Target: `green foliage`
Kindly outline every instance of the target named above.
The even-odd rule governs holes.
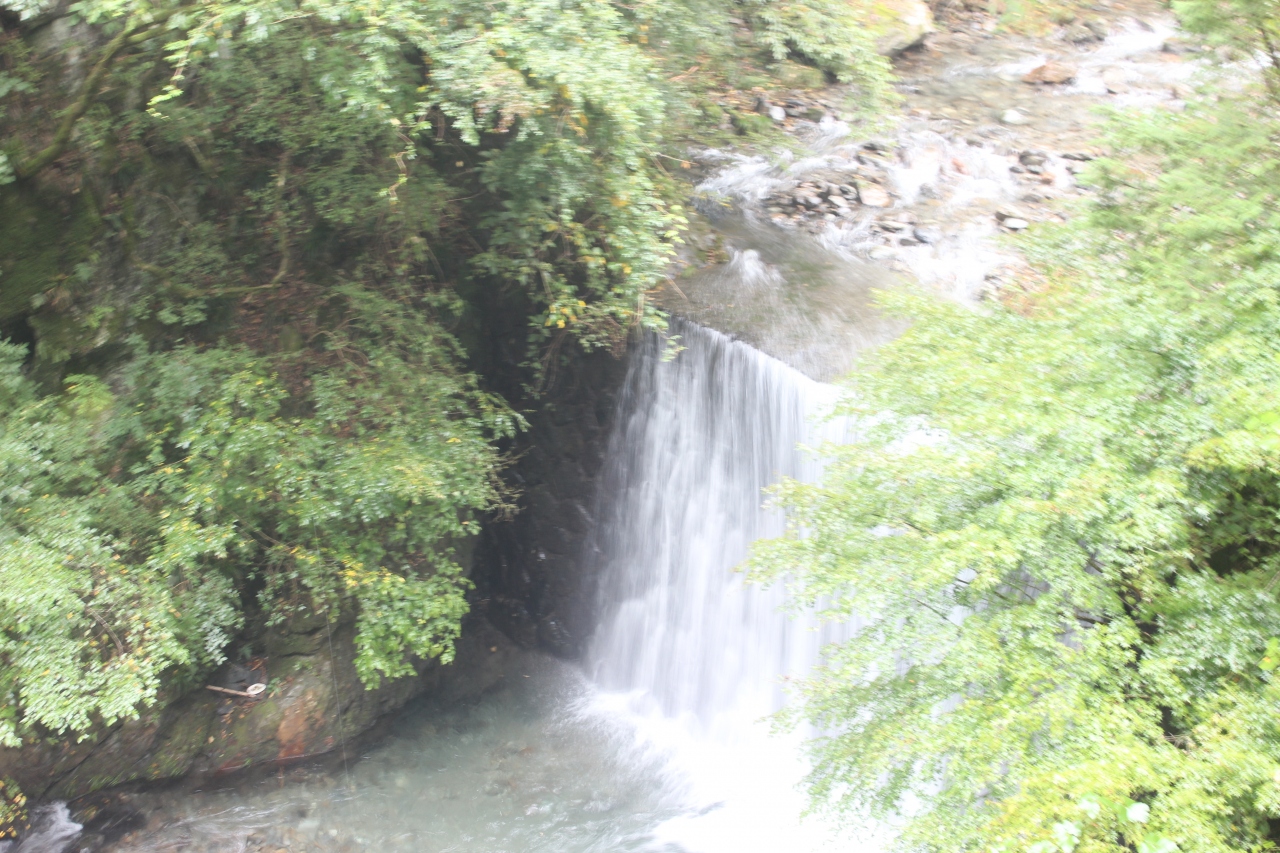
[[[858,443],[835,449],[821,484],[785,483],[777,497],[792,513],[793,535],[761,547],[752,564],[758,577],[789,580],[802,599],[865,624],[804,687],[801,713],[826,733],[815,744],[814,792],[834,806],[888,816],[916,798],[922,803],[899,837],[901,849],[939,851],[1234,851],[1271,849],[1270,821],[1280,818],[1280,684],[1272,676],[1280,625],[1280,433],[1275,391],[1280,385],[1280,164],[1276,102],[1251,93],[1116,122],[1111,136],[1118,156],[1094,169],[1101,199],[1081,222],[1044,235],[1034,257],[1050,286],[1024,312],[997,306],[978,312],[912,293],[885,296],[886,308],[914,319],[912,329],[855,376],[845,410],[862,424]],[[1126,157],[1159,161],[1159,170],[1130,168]]]
[[[1229,48],[1238,56],[1254,56],[1263,58],[1263,73],[1272,101],[1280,101],[1280,3],[1273,0],[1174,0],[1172,5],[1186,29],[1208,36],[1212,42]]]
[[[26,806],[26,798],[19,787],[9,779],[0,779],[0,839],[12,838],[28,826],[28,818]]]
[[[474,515],[500,501],[493,441],[513,431],[518,420],[457,367],[465,357],[442,327],[469,332],[486,310],[521,311],[529,323],[529,365],[533,380],[564,343],[618,348],[634,325],[664,322],[647,293],[664,278],[684,219],[659,156],[700,84],[680,82],[683,70],[702,62],[806,59],[873,96],[884,87],[885,63],[869,53],[851,6],[834,1],[808,7],[755,0],[748,11],[766,52],[739,45],[742,9],[733,0],[672,0],[628,6],[597,0],[381,0],[359,4],[329,0],[78,0],[69,12],[87,26],[67,30],[85,59],[68,75],[63,56],[33,50],[32,26],[52,7],[30,0],[0,0],[13,27],[0,44],[0,192],[45,234],[83,236],[71,261],[18,257],[6,320],[35,309],[36,354],[28,375],[16,347],[3,349],[0,433],[0,742],[43,732],[83,731],[126,717],[217,664],[247,619],[283,620],[302,609],[357,619],[357,668],[366,685],[411,672],[409,654],[449,659],[468,587],[451,549],[475,531]],[[80,232],[49,199],[74,199]]]
[[[261,105],[268,130],[256,142],[300,155],[316,146],[378,156],[398,170],[382,184],[387,202],[399,202],[411,183],[449,181],[459,197],[477,201],[463,207],[475,276],[520,287],[531,304],[531,343],[535,349],[572,332],[584,347],[616,346],[632,324],[659,325],[663,318],[644,294],[664,279],[683,216],[664,196],[657,154],[669,115],[681,111],[688,92],[666,82],[660,72],[687,49],[693,61],[730,28],[735,4],[662,2],[630,9],[602,0],[522,0],[501,4],[389,0],[355,5],[337,0],[214,2],[192,6],[143,0],[84,0],[73,7],[84,20],[126,37],[120,59],[105,53],[102,61],[147,68],[151,113],[197,151],[219,123],[250,124],[232,111]],[[871,103],[884,93],[888,66],[874,51],[854,5],[838,0],[807,5],[755,0],[749,10],[763,45],[775,59],[796,52],[843,80],[862,81]],[[298,101],[251,97],[288,79]],[[44,151],[16,164],[21,175],[47,160]],[[362,148],[345,138],[359,128],[370,143]],[[283,209],[273,217],[278,230],[289,218]],[[656,52],[649,32],[663,36]]]
[[[163,352],[139,351],[110,383],[88,376],[71,377],[64,393],[41,398],[20,372],[21,350],[5,345],[0,412],[0,682],[6,711],[0,732],[9,745],[36,724],[58,733],[134,715],[139,704],[154,701],[163,679],[220,662],[252,589],[272,619],[302,608],[332,612],[354,606],[358,611],[357,668],[367,685],[411,671],[405,653],[449,660],[465,606],[466,580],[452,556],[452,543],[475,532],[473,514],[494,505],[492,438],[512,432],[513,416],[454,370],[451,343],[410,306],[346,287],[332,297],[348,321],[328,336],[321,356],[261,357],[239,348],[182,346]],[[292,359],[305,360],[290,389],[279,378]]]
[[[781,60],[793,53],[810,60],[818,67],[844,82],[859,82],[866,88],[872,102],[885,98],[890,77],[888,61],[876,53],[872,32],[865,24],[866,10],[847,0],[808,0],[801,2],[786,0],[749,0],[744,5],[757,26],[761,45],[770,51],[774,59]]]

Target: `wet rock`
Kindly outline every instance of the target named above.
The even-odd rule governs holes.
[[[1055,60],[1051,60],[1040,66],[1023,76],[1022,81],[1031,84],[1061,84],[1066,83],[1074,79],[1077,73],[1077,67],[1071,64]]]
[[[903,232],[909,227],[907,223],[894,220],[883,220],[877,223],[880,229],[891,232]]]
[[[1048,156],[1046,152],[1038,150],[1024,150],[1019,155],[1019,162],[1025,166],[1042,166],[1047,162]]]
[[[1182,55],[1200,52],[1202,48],[1200,45],[1186,38],[1177,36],[1167,39],[1163,44],[1161,50],[1166,53],[1177,55]]]
[[[995,210],[995,217],[998,221],[1003,222],[1009,219],[1025,219],[1027,215],[1018,208],[1010,205],[1003,205]]]
[[[913,235],[916,240],[921,243],[931,245],[939,242],[942,238],[942,234],[941,229],[935,226],[918,226],[913,231]]]
[[[892,197],[884,188],[877,185],[868,183],[859,186],[859,198],[862,205],[870,207],[883,208],[891,207],[893,203]]]
[[[874,38],[877,52],[885,56],[895,56],[921,43],[928,34],[935,31],[933,13],[929,5],[921,0],[879,0],[869,8],[868,25]]]
[[[1006,228],[1015,231],[1019,231],[1029,227],[1029,222],[1026,220],[1014,217],[1009,217],[1011,218],[1004,219],[1001,224]]]
[[[1022,113],[1015,109],[1010,108],[1001,113],[999,119],[1002,124],[1013,126],[1021,126],[1029,124],[1029,119]]]
[[[1105,87],[1108,93],[1113,94],[1123,94],[1129,92],[1129,87],[1127,79],[1127,74],[1121,69],[1112,67],[1104,70],[1101,76]]]
[[[1080,162],[1087,162],[1095,159],[1095,155],[1089,152],[1063,152],[1060,156],[1065,159]]]
[[[1073,44],[1082,44],[1105,40],[1107,33],[1107,25],[1097,18],[1082,22],[1074,23],[1066,27],[1063,33],[1064,39]]]

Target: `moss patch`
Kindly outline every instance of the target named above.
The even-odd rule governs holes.
[[[31,311],[31,299],[65,279],[75,266],[89,256],[91,243],[99,232],[100,220],[91,202],[84,193],[57,197],[24,184],[11,184],[0,189],[0,295],[0,323],[15,319]]]

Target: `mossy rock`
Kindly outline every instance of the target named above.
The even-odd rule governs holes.
[[[734,127],[743,135],[757,135],[769,133],[773,128],[773,121],[767,116],[752,112],[742,111],[735,111],[731,117]]]
[[[783,87],[791,89],[818,89],[827,86],[826,74],[820,69],[792,61],[787,60],[774,64],[769,70],[774,79]]]
[[[9,322],[32,311],[32,298],[50,289],[66,278],[77,265],[89,257],[92,242],[99,232],[100,220],[88,195],[81,193],[59,196],[47,191],[41,191],[28,184],[11,184],[0,188],[0,245],[5,249],[0,255],[0,323]]]

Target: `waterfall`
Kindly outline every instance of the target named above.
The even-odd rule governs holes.
[[[683,850],[819,850],[827,834],[818,826],[801,827],[803,759],[798,737],[771,737],[765,717],[782,707],[784,678],[805,675],[834,636],[811,616],[784,613],[784,590],[746,585],[737,570],[755,539],[781,534],[785,518],[765,505],[764,489],[782,477],[813,478],[819,463],[800,446],[838,435],[838,422],[815,428],[816,417],[834,401],[836,391],[743,344],[691,323],[675,321],[671,327],[684,349],[672,358],[663,339],[652,334],[632,356],[601,485],[601,522],[592,543],[600,574],[601,620],[587,657],[588,671],[605,695],[614,697],[638,720],[642,731],[659,731],[692,781],[694,803],[703,812],[672,827],[667,839]]]

